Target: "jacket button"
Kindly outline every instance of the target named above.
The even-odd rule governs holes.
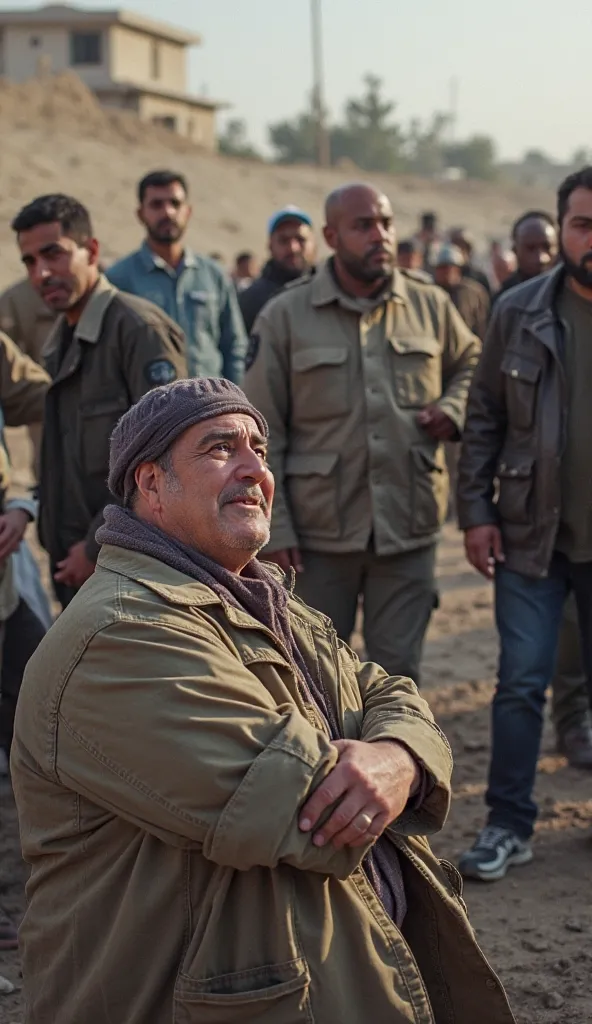
[[[511,375],[513,378],[517,378],[518,376],[518,371],[519,370],[515,369],[511,371]]]
[[[511,468],[509,475],[513,477],[516,477],[518,472],[517,469],[513,468],[512,470]]]
[[[496,982],[492,979],[490,978],[486,980],[486,987],[490,990],[494,990],[498,987],[497,986]]]

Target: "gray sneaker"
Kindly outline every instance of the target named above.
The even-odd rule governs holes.
[[[495,826],[487,826],[479,834],[472,848],[461,856],[458,867],[460,872],[465,878],[478,879],[484,881],[495,881],[503,878],[509,867],[525,864],[531,861],[533,856],[530,844],[526,841],[520,839],[512,830]]]
[[[558,737],[557,746],[558,752],[566,756],[570,765],[580,768],[592,769],[592,728],[587,724],[573,726]]]

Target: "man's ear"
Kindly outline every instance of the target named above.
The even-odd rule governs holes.
[[[98,240],[93,238],[85,244],[89,254],[89,263],[92,267],[98,265],[100,261],[100,244]]]
[[[134,477],[138,496],[151,511],[155,512],[159,511],[161,506],[160,491],[160,482],[161,472],[159,466],[154,462],[142,462],[135,468]]]

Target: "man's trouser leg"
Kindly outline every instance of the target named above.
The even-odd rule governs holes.
[[[559,635],[557,656],[552,684],[552,715],[556,733],[559,740],[569,729],[589,724],[589,701],[586,674],[584,672],[576,601],[572,592],[566,601]]]
[[[361,593],[364,567],[366,556],[365,552],[355,553],[331,554],[308,551],[301,551],[304,571],[296,577],[296,593],[303,601],[331,618],[340,638],[348,644],[355,625],[359,594]]]
[[[492,709],[492,754],[486,800],[490,810],[488,823],[511,829],[524,841],[532,834],[537,811],[532,795],[540,746],[546,690],[551,680],[563,607],[569,585],[565,575],[550,575],[546,578],[532,579],[498,566],[495,583],[495,612],[500,641],[500,656],[497,686]]]
[[[45,627],[22,599],[13,614],[3,625],[4,642],[2,646],[1,665],[0,744],[8,756],[12,741],[15,711],[25,669],[28,661],[45,635]]]
[[[424,638],[436,600],[435,568],[436,544],[427,547],[395,556],[384,557],[369,553],[363,584],[364,616],[364,635],[369,659],[381,665],[389,674],[409,676],[417,683],[419,679],[420,665]]]
[[[589,702],[589,708],[592,709],[592,561],[587,563],[571,564],[570,569],[570,576],[577,606],[580,633],[581,647],[588,690]]]

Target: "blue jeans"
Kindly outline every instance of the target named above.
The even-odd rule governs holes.
[[[568,593],[573,589],[577,605],[583,653],[588,675],[589,687],[592,679],[592,563],[570,563],[565,556],[555,553],[548,576],[540,579],[529,578],[498,565],[495,584],[495,612],[500,641],[500,656],[497,686],[492,709],[492,755],[486,801],[490,809],[489,823],[511,829],[522,839],[528,839],[532,833],[538,809],[532,797],[541,738],[546,691],[552,680],[563,608]]]

